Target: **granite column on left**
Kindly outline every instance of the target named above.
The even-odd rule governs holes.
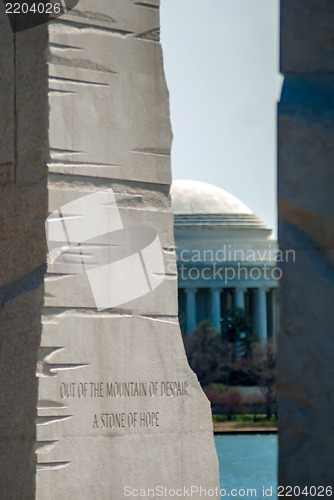
[[[48,85],[46,59],[47,29],[45,25],[13,35],[2,1],[0,7],[0,179],[0,218],[1,224],[0,257],[1,266],[0,281],[0,475],[1,500],[30,500],[35,498],[35,470],[36,466],[35,451],[37,384],[35,371],[41,331],[41,312],[43,301],[43,282],[46,264],[45,219],[47,215],[47,170],[46,163],[48,155]]]

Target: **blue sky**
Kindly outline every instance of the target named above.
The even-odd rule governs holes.
[[[161,22],[165,69],[170,95],[171,115],[174,137],[172,155],[173,179],[194,179],[214,184],[236,195],[269,225],[276,230],[276,105],[279,98],[282,80],[278,72],[278,0],[161,0]]]

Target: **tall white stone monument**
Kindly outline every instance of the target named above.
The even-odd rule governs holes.
[[[200,488],[213,491],[218,485],[218,466],[214,445],[209,404],[186,360],[177,317],[177,280],[173,236],[173,218],[170,206],[170,150],[172,137],[169,119],[168,99],[159,40],[159,1],[109,0],[80,0],[74,8],[52,22],[13,34],[2,7],[0,30],[2,43],[1,68],[6,84],[0,79],[0,103],[7,121],[6,139],[1,146],[5,222],[4,233],[2,291],[1,379],[3,399],[1,403],[1,499],[6,500],[84,500],[133,498],[140,489],[155,498],[161,490],[168,499],[177,489],[192,488],[192,498],[200,498]]]

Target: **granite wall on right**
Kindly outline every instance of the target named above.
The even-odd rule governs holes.
[[[334,206],[334,5],[332,0],[281,0],[281,71],[285,78],[278,110],[278,189],[279,211],[279,245],[282,250],[295,250],[295,259],[290,252],[290,260],[282,264],[283,276],[281,280],[279,293],[281,326],[278,345],[279,373],[279,485],[317,486],[316,497],[321,495],[321,486],[334,486],[333,464],[334,404],[333,390],[334,376]]]

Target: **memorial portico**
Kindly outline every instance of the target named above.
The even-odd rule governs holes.
[[[252,317],[254,324],[254,328],[258,336],[260,341],[267,342],[269,329],[271,333],[270,337],[277,333],[275,329],[277,322],[276,302],[275,295],[276,288],[267,289],[263,287],[259,288],[241,289],[236,288],[231,291],[234,298],[233,306],[242,308]],[[210,308],[210,318],[199,318],[196,304],[198,301],[197,296],[198,288],[191,288],[179,288],[179,293],[185,292],[186,298],[186,319],[184,331],[187,334],[191,334],[199,322],[204,319],[210,319],[212,324],[216,331],[221,332],[221,321],[227,310],[222,307],[223,297],[224,293],[228,292],[221,288],[202,289],[209,294]],[[250,299],[255,298],[255,308],[245,308],[245,294],[249,295]],[[270,309],[271,324],[269,326],[268,313],[268,309]]]
[[[191,334],[199,323],[208,318],[216,331],[221,332],[221,323],[228,310],[235,307],[243,309],[252,320],[253,330],[263,344],[269,340],[274,343],[278,328],[278,317],[276,297],[279,276],[276,266],[277,243],[271,236],[272,231],[245,205],[231,194],[208,184],[192,181],[175,181],[172,187],[172,202],[175,221],[174,226],[178,260],[179,312],[181,326],[186,335]]]
[[[222,289],[218,288],[212,288],[210,289],[211,295],[211,322],[213,327],[219,332],[221,331],[221,295]]]
[[[235,307],[238,307],[244,309],[245,307],[245,291],[246,293],[247,289],[241,287],[237,287],[235,290]]]
[[[187,324],[187,331],[189,332],[193,331],[196,326],[197,322],[196,317],[196,295],[197,289],[195,288],[185,288],[184,290],[186,294],[186,298]]]

